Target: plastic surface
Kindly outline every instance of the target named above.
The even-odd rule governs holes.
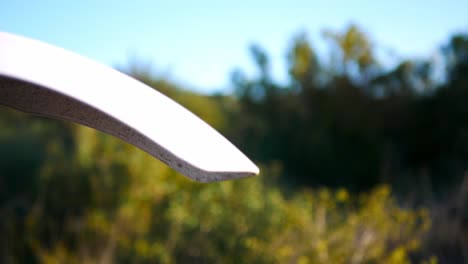
[[[0,103],[23,111],[46,116],[76,122],[106,132],[132,144],[161,160],[179,172],[195,180],[206,182],[246,177],[258,174],[259,170],[245,155],[215,130],[189,111],[169,98],[144,84],[118,71],[57,47],[27,38],[0,32]]]

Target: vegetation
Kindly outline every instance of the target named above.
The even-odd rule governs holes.
[[[444,63],[429,60],[403,61],[393,69],[386,69],[375,55],[377,48],[357,26],[350,26],[342,32],[327,31],[325,37],[330,44],[330,59],[321,61],[304,33],[294,38],[288,54],[291,81],[287,84],[275,82],[270,73],[268,55],[257,45],[250,49],[258,69],[257,77],[249,78],[239,70],[232,75],[236,94],[206,96],[187,91],[136,68],[126,69],[130,74],[180,102],[225,134],[262,166],[262,176],[247,179],[209,184],[196,183],[183,177],[142,151],[106,134],[81,126],[28,115],[6,108],[0,110],[0,262],[5,263],[245,263],[462,263],[467,260],[468,244],[468,180],[467,176],[468,132],[468,108],[464,102],[468,100],[468,35],[455,35],[440,52]]]

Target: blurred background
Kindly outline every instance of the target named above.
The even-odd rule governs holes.
[[[0,30],[30,37],[63,47],[123,71],[167,95],[194,112],[225,135],[261,167],[261,176],[236,181],[202,184],[187,179],[140,150],[106,134],[78,125],[29,115],[0,106],[0,263],[399,263],[468,263],[468,25],[466,1],[316,1],[267,1],[222,3],[218,1],[181,2],[141,1],[130,2],[96,1],[0,1]]]

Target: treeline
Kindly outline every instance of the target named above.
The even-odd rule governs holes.
[[[236,71],[232,77],[239,106],[233,112],[231,126],[226,132],[249,156],[262,163],[275,163],[283,168],[282,183],[297,186],[315,186],[346,187],[359,192],[382,183],[389,183],[403,193],[414,192],[425,195],[434,194],[440,195],[460,182],[468,166],[468,35],[454,35],[432,58],[401,61],[396,67],[388,69],[377,57],[378,47],[357,27],[353,25],[340,32],[326,32],[325,38],[330,44],[331,55],[321,60],[306,36],[302,34],[293,39],[288,56],[290,82],[286,84],[275,82],[271,75],[268,54],[258,46],[252,46],[251,53],[258,70],[257,77],[250,78],[241,71]]]

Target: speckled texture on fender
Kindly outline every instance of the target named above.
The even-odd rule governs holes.
[[[234,146],[217,132],[193,114],[170,99],[149,87],[117,71],[61,49],[36,41],[0,32],[0,103],[26,112],[79,123],[102,131],[117,137],[143,150],[164,162],[181,173],[197,181],[208,182],[246,177],[258,174],[258,168]]]
[[[203,171],[175,156],[137,131],[100,111],[83,103],[47,89],[36,86],[32,84],[0,76],[0,104],[6,105],[21,111],[52,118],[70,121],[91,127],[119,138],[143,150],[162,161],[179,172],[197,181],[206,182],[216,181],[246,177],[245,173],[239,172],[211,172]]]

